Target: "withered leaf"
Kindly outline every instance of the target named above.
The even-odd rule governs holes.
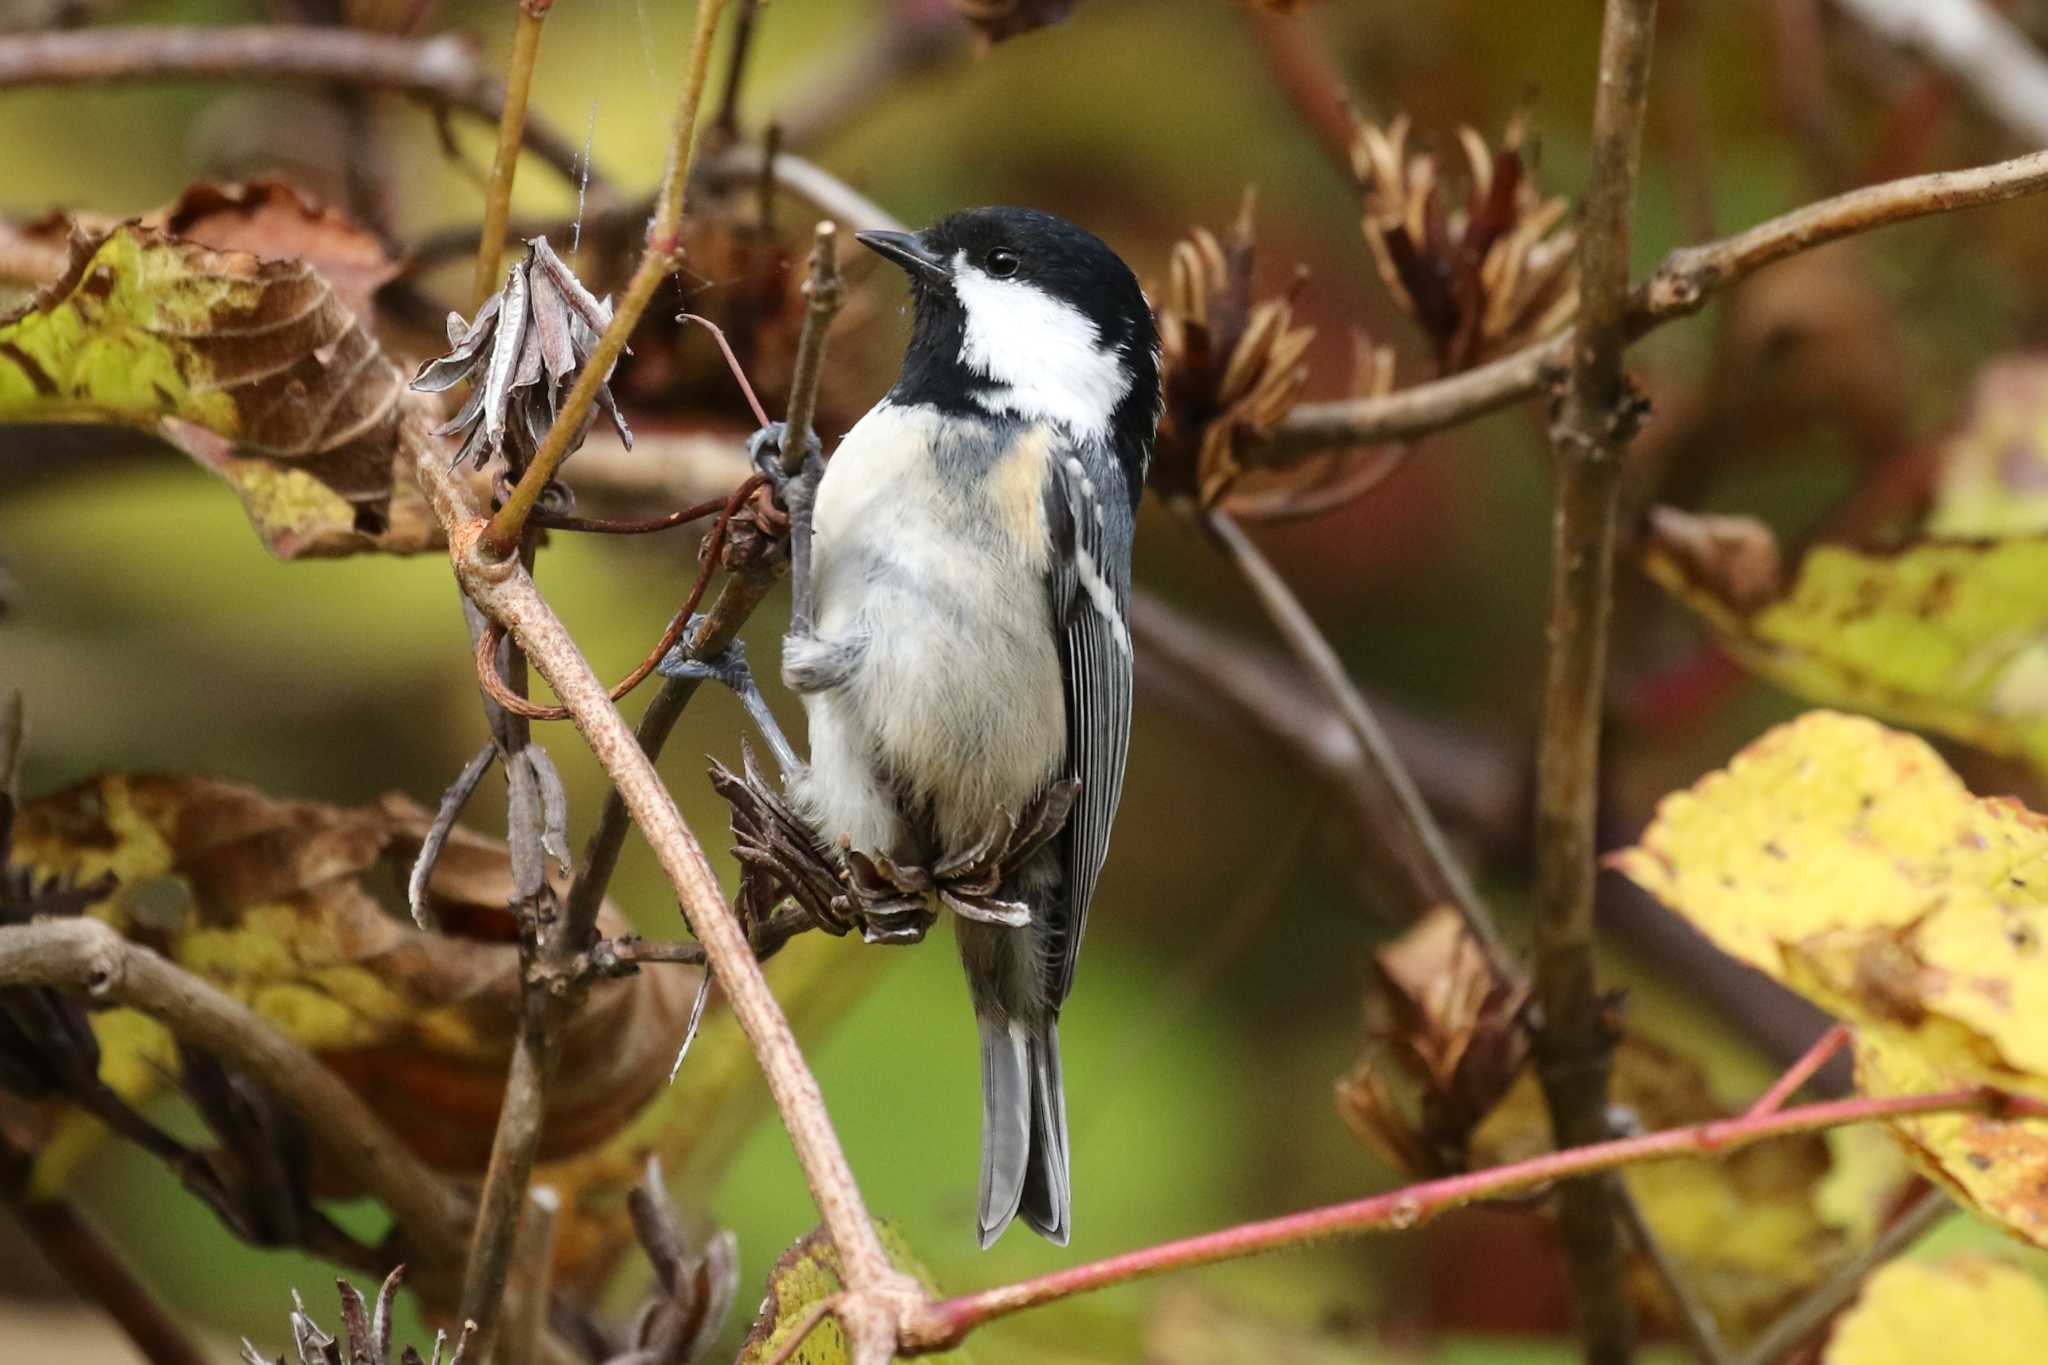
[[[477,1172],[486,1162],[519,1013],[518,959],[509,867],[503,844],[459,828],[450,837],[428,890],[445,935],[418,932],[404,909],[404,881],[431,820],[427,812],[398,794],[359,808],[280,800],[247,785],[205,776],[109,774],[23,807],[15,835],[16,856],[43,875],[113,880],[113,891],[92,913],[225,990],[321,1056],[429,1161],[452,1172]],[[660,1088],[697,984],[692,971],[666,969],[596,984],[569,1025],[540,1150],[555,1158],[590,1148],[617,1130]],[[129,1010],[110,1010],[92,1016],[103,1054],[102,1077],[133,1102],[175,1073],[177,1058],[161,1029]],[[606,906],[600,929],[621,933],[625,921]]]
[[[67,270],[21,310],[0,318],[0,422],[93,422],[130,426],[161,435],[232,485],[269,548],[283,558],[374,549],[424,550],[419,523],[393,517],[395,431],[404,380],[323,276],[307,263],[217,250],[138,224],[125,224],[98,238],[77,238]],[[231,219],[215,212],[203,218],[217,230]]]
[[[266,260],[298,260],[318,272],[353,318],[368,322],[374,293],[399,274],[401,269],[372,232],[284,180],[266,178],[245,182],[199,182],[187,188],[176,200],[141,219],[141,225],[215,250],[246,252]]]
[[[1399,1167],[1418,1177],[1465,1169],[1470,1136],[1514,1083],[1529,1055],[1529,1039],[1522,1015],[1527,989],[1501,980],[1455,910],[1440,905],[1372,957],[1376,991],[1368,1053],[1336,1089],[1340,1111],[1362,1139]],[[1419,1096],[1409,1105],[1377,1059],[1389,1057]]]

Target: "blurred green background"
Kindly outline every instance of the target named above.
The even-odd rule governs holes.
[[[1391,1178],[1345,1131],[1330,1086],[1357,1055],[1367,954],[1397,926],[1359,867],[1354,833],[1307,778],[1255,742],[1199,721],[1143,696],[1118,835],[1065,1025],[1077,1226],[1065,1252],[1018,1233],[983,1255],[971,1239],[978,1114],[975,1034],[946,932],[907,952],[804,941],[770,975],[865,982],[850,1013],[805,1040],[870,1204],[899,1220],[943,1286],[964,1289],[1381,1187]],[[124,436],[0,430],[0,562],[11,585],[0,631],[0,681],[25,692],[32,730],[23,788],[32,796],[104,769],[219,771],[284,795],[348,803],[397,788],[429,804],[483,736],[452,584],[439,556],[284,564],[269,558],[222,487],[182,459]],[[1256,185],[1262,279],[1280,289],[1298,262],[1312,272],[1298,311],[1318,328],[1316,393],[1338,391],[1352,326],[1398,345],[1403,383],[1429,376],[1427,352],[1386,299],[1358,231],[1359,198],[1274,85],[1248,13],[1226,0],[1089,0],[1064,25],[979,54],[953,40],[928,70],[849,102],[800,149],[909,222],[991,200],[1034,204],[1089,224],[1157,282],[1173,242],[1197,222],[1221,229]],[[1644,440],[1680,467],[1683,501],[1762,515],[1786,534],[1824,523],[1877,470],[1956,418],[1980,363],[2038,341],[2048,314],[2048,236],[2024,204],[1920,224],[1793,267],[1641,346],[1634,361],[1659,414]],[[1483,801],[1509,814],[1488,828],[1453,828],[1512,926],[1527,882],[1522,803],[1541,660],[1547,497],[1540,407],[1529,405],[1431,440],[1389,485],[1342,513],[1258,533],[1363,683],[1422,728],[1478,747]],[[1945,83],[1823,14],[1820,64],[1792,44],[1778,3],[1666,3],[1635,253],[1640,274],[1668,247],[1732,229],[1874,176],[1987,160],[2013,146]],[[1356,1348],[1331,1359],[1561,1360],[1561,1273],[1532,1219],[1480,1214],[1409,1236],[1318,1249],[1173,1280],[1295,1325],[1339,1328]],[[25,218],[54,207],[136,214],[204,176],[282,165],[315,184],[339,176],[346,134],[326,96],[300,88],[196,84],[0,92],[0,213]],[[1296,21],[1371,117],[1408,112],[1426,143],[1449,148],[1461,123],[1490,135],[1527,108],[1546,187],[1570,195],[1581,185],[1599,5],[1323,3]],[[658,172],[690,8],[657,0],[563,0],[546,26],[534,102],[623,187],[648,186]],[[1709,768],[1797,704],[1740,681],[1688,705],[1653,684],[1694,655],[1694,635],[1624,575],[1608,805],[1611,839],[1628,835],[1656,796]],[[325,1313],[324,1267],[238,1248],[158,1170],[111,1150],[86,1173],[85,1199],[171,1299],[222,1332],[280,1346],[290,1284]],[[1639,1009],[1694,1040],[1732,1100],[1800,1044],[1799,1023],[1699,977],[1694,949],[1638,904],[1616,909],[1611,966]],[[541,570],[544,586],[604,675],[630,668],[688,583],[694,545],[557,536]],[[752,130],[815,97],[884,22],[947,24],[940,4],[778,0],[761,13],[742,124]],[[685,1200],[740,1235],[746,1315],[773,1259],[815,1219],[785,1139],[762,1122],[717,1190]],[[1139,1359],[1158,1286],[1142,1285],[1013,1320],[975,1338],[981,1360]],[[403,239],[475,217],[476,187],[440,154],[428,116],[399,99],[372,100],[394,224]],[[1272,645],[1244,591],[1204,544],[1148,505],[1138,580],[1237,637]],[[834,343],[840,426],[887,386],[904,334],[896,282],[851,262],[866,318]],[[742,721],[729,697],[705,694],[669,746],[663,768],[692,824],[718,852],[726,815],[701,777],[704,754],[733,759]],[[681,928],[650,857],[632,842],[612,895],[651,936]],[[120,23],[242,23],[267,17],[254,0],[138,0],[105,8]],[[49,1288],[22,1248],[1,1241],[0,1333],[6,1345]],[[582,831],[604,788],[564,729],[551,736]],[[516,200],[524,215],[572,214],[575,189],[529,161]],[[432,20],[506,46],[511,5],[468,0]],[[774,658],[780,594],[749,629],[756,659]],[[489,131],[459,117],[450,126],[472,163],[488,159]],[[1983,767],[1979,789],[2026,790],[2014,773]],[[495,829],[496,777],[470,819]]]

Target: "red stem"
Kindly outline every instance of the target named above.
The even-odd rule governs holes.
[[[1806,1105],[1759,1116],[1746,1115],[1555,1152],[1495,1168],[1428,1181],[1354,1201],[1247,1224],[1128,1253],[1002,1287],[948,1299],[934,1305],[913,1345],[920,1351],[950,1349],[981,1323],[1028,1308],[1160,1273],[1241,1258],[1339,1236],[1387,1229],[1406,1230],[1455,1206],[1518,1193],[1559,1180],[1643,1162],[1685,1156],[1711,1156],[1773,1138],[1871,1120],[1944,1111],[1981,1110],[2022,1117],[2048,1117],[2048,1102],[1978,1087],[1923,1095],[1855,1098]]]
[[[1787,1069],[1745,1113],[1745,1118],[1757,1118],[1779,1111],[1787,1100],[1847,1044],[1851,1035],[1847,1025],[1837,1022],[1820,1036],[1810,1048]]]

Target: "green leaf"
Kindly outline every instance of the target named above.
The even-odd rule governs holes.
[[[395,429],[405,381],[322,275],[306,262],[216,250],[136,224],[123,225],[97,240],[76,243],[68,270],[23,309],[0,320],[0,424],[73,422],[121,425],[160,435],[231,485],[268,546],[282,557],[428,548],[432,522],[407,470],[395,468]]]
[[[821,1228],[803,1237],[780,1258],[770,1274],[767,1296],[735,1365],[761,1365],[771,1359],[805,1320],[813,1307],[843,1289],[836,1248]],[[849,1345],[837,1322],[827,1314],[790,1358],[790,1365],[850,1365]],[[883,1245],[897,1268],[917,1278],[929,1291],[938,1292],[929,1274],[905,1244],[898,1228],[886,1220],[879,1228]],[[972,1358],[962,1349],[919,1359],[968,1365]]]
[[[1739,518],[1703,518],[1659,508],[1644,558],[1645,572],[1699,617],[1743,667],[1804,698],[1935,731],[1998,754],[2022,757],[2048,773],[2048,538],[1922,541],[1885,553],[1824,544],[1808,552],[1786,584],[1775,572],[1775,548],[1762,525]]]

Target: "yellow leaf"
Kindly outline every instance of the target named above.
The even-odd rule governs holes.
[[[1726,542],[1731,525],[1743,529],[1743,543],[1760,552],[1769,533],[1746,519],[1715,518],[1718,536],[1706,537],[1704,520],[1660,508],[1642,564],[1647,574],[1696,614],[1743,667],[1801,697],[1932,730],[1999,754],[2023,757],[2048,772],[2048,538],[1919,541],[1888,553],[1821,544],[1804,556],[1788,584],[1759,584],[1734,572],[1726,556],[1702,552],[1702,541]]]
[[[1611,864],[1687,919],[1727,952],[1769,973],[1854,1025],[1862,1089],[1873,1095],[1917,1094],[1983,1085],[2048,1097],[2048,821],[2008,799],[1975,800],[1925,742],[1862,718],[1818,711],[1772,731],[1690,789],[1666,798],[1638,846],[1615,855]],[[2048,1243],[2048,1123],[1965,1114],[1894,1120],[1889,1127],[1913,1158],[1988,1215],[2023,1237]]]
[[[804,1321],[814,1306],[842,1289],[837,1253],[829,1237],[817,1229],[797,1242],[778,1260],[770,1275],[768,1293],[735,1365],[760,1365],[773,1357]],[[837,1322],[828,1313],[789,1358],[789,1365],[850,1365],[849,1345]],[[898,1269],[914,1276],[930,1291],[938,1292],[930,1276],[908,1247],[894,1223],[884,1222],[879,1229],[885,1249]],[[920,1358],[965,1365],[971,1360],[963,1349]]]
[[[1966,1362],[1970,1365],[2036,1365],[2048,1340],[2048,1293],[2034,1277],[2010,1263],[1984,1256],[1960,1256],[1944,1261],[1900,1260],[1884,1266],[1869,1278],[1856,1304],[1838,1321],[1822,1357],[1823,1365],[1931,1365],[1935,1362]]]
[[[1975,383],[1969,413],[1962,427],[1947,440],[1938,458],[1940,470],[1935,502],[1925,529],[1929,535],[1944,537],[2005,537],[2048,533],[2048,361],[2036,355],[2005,358],[1985,366]]]

